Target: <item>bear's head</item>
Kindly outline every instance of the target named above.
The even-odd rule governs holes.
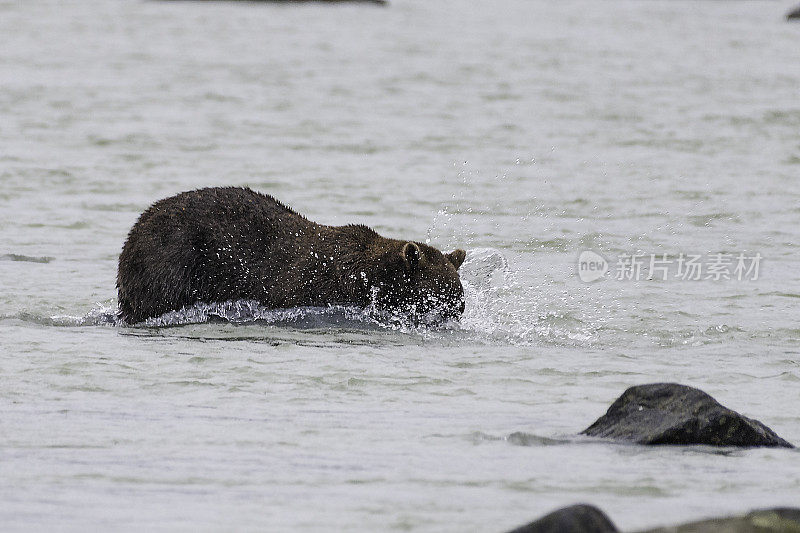
[[[466,258],[466,251],[458,249],[445,255],[435,248],[421,243],[396,241],[392,249],[385,255],[380,267],[372,281],[373,291],[373,302],[379,310],[406,316],[416,323],[434,324],[461,317],[465,306],[464,291],[457,271]]]

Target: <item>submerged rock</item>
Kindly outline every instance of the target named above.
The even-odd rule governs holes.
[[[384,5],[388,5],[388,0],[182,0],[185,1],[200,1],[207,2],[214,1],[212,2],[223,1],[234,1],[242,3],[269,3],[278,4],[301,3],[337,4],[342,3],[360,3]],[[177,1],[175,0],[167,0],[170,1]]]
[[[674,444],[682,445],[699,444],[722,446],[761,447],[794,447],[760,422],[743,416],[721,405],[713,398],[699,389],[672,383],[658,383],[630,387],[609,407],[608,412],[581,433],[585,435],[629,441],[645,445]]]
[[[800,533],[800,508],[776,508],[771,509],[755,511],[743,516],[724,518],[711,519],[689,523],[683,525],[647,530],[638,533],[784,533]]]
[[[800,19],[800,5],[796,7],[791,11],[787,14],[787,19],[791,20],[794,19]]]
[[[608,517],[599,509],[591,505],[579,504],[557,510],[535,521],[509,532],[510,533],[617,533],[618,530]]]

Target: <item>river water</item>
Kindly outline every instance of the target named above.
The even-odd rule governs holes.
[[[0,10],[0,518],[4,530],[40,530],[505,531],[560,506],[581,502],[599,505],[625,530],[800,501],[800,456],[796,450],[631,447],[577,437],[629,385],[673,380],[701,388],[735,410],[766,423],[787,440],[800,445],[800,266],[796,249],[800,224],[800,25],[784,21],[792,2],[604,1],[536,1],[398,0],[389,7],[95,0],[80,2],[2,0]],[[413,329],[376,323],[352,309],[266,311],[237,303],[211,311],[232,321],[206,320],[208,309],[195,309],[140,328],[114,324],[116,261],[127,233],[141,211],[160,197],[208,185],[245,185],[275,196],[315,221],[331,224],[365,223],[385,235],[469,250],[462,272],[469,300],[461,324]]]

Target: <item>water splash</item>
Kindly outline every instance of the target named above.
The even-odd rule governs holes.
[[[545,310],[538,287],[528,287],[520,279],[517,272],[511,268],[508,260],[501,251],[490,248],[477,248],[469,251],[460,272],[467,300],[466,311],[459,324],[461,331],[470,333],[479,339],[516,345],[547,343],[575,345],[591,343],[595,339],[597,327],[565,310]]]
[[[158,317],[149,319],[135,326],[150,328],[177,326],[219,321],[237,324],[247,324],[258,323],[268,325],[308,329],[328,327],[359,326],[368,327],[381,324],[362,309],[348,306],[310,307],[300,307],[285,309],[274,309],[268,308],[253,300],[237,300],[218,303],[198,303],[180,310],[168,312]]]
[[[438,323],[434,320],[413,322],[403,315],[381,311],[372,306],[365,309],[347,306],[303,307],[284,309],[270,309],[250,299],[215,303],[200,303],[150,319],[132,326],[139,328],[160,328],[219,322],[241,325],[256,324],[297,329],[335,330],[345,328],[369,331],[383,330],[411,335],[433,342],[466,342],[509,345],[562,344],[571,345],[591,343],[596,337],[598,326],[563,309],[548,309],[540,287],[530,287],[520,280],[519,272],[513,269],[504,253],[494,248],[475,248],[468,251],[460,272],[466,300],[466,311],[460,320]],[[49,326],[71,327],[94,326],[128,327],[118,316],[118,309],[114,301],[98,304],[83,316],[37,314],[31,311],[4,317]]]
[[[87,314],[79,316],[67,315],[48,315],[27,311],[23,311],[12,315],[1,317],[3,319],[14,319],[45,326],[68,327],[95,326],[118,326],[122,324],[117,315],[117,309],[116,305],[98,303]]]

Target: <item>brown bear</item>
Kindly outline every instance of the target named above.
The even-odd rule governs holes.
[[[210,303],[252,299],[269,308],[342,305],[368,308],[409,318],[416,322],[436,323],[459,317],[464,312],[464,293],[457,270],[465,259],[465,251],[458,249],[446,255],[423,243],[385,238],[363,225],[327,226],[310,221],[270,196],[245,188],[225,187],[194,190],[158,201],[143,213],[130,231],[120,256],[117,280],[120,318],[129,325],[201,302]]]

